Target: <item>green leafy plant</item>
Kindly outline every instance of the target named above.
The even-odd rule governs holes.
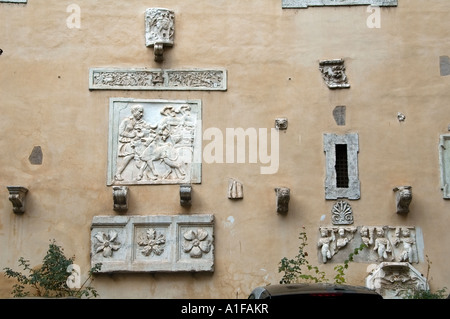
[[[11,293],[14,297],[27,297],[31,296],[40,297],[51,297],[55,298],[68,297],[82,298],[83,297],[90,298],[99,296],[97,292],[91,285],[93,278],[93,274],[101,269],[101,263],[97,264],[89,270],[88,277],[78,288],[70,288],[67,283],[69,276],[68,269],[72,269],[75,256],[68,258],[64,255],[63,248],[57,244],[55,240],[50,242],[49,247],[41,265],[40,266],[31,268],[30,261],[20,256],[18,261],[19,265],[27,274],[21,272],[15,271],[8,267],[4,267],[6,277],[16,279],[17,283],[14,284]]]
[[[415,289],[411,291],[407,291],[400,294],[405,299],[446,299],[448,296],[447,289],[448,288],[444,287],[433,292],[431,291],[429,285],[428,285],[431,266],[432,262],[429,259],[428,255],[426,255],[427,263],[427,274],[426,279],[427,285],[426,289]]]
[[[280,273],[284,273],[280,281],[280,284],[296,283],[301,281],[318,283],[319,282],[329,282],[325,272],[319,270],[318,266],[311,265],[308,260],[308,254],[305,250],[307,243],[307,236],[304,230],[306,228],[302,227],[303,229],[299,235],[300,242],[298,254],[294,258],[290,259],[285,257],[281,259],[278,270]],[[354,255],[356,255],[367,246],[363,244],[359,247],[354,249],[354,250],[344,262],[344,265],[339,265],[334,267],[336,274],[333,281],[337,284],[345,284],[345,270],[349,268],[349,264],[353,259]]]

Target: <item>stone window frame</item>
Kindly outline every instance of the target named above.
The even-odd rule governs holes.
[[[360,199],[360,184],[358,168],[359,138],[358,133],[349,133],[342,135],[331,133],[324,133],[323,137],[324,151],[326,155],[326,167],[325,190],[325,198],[327,199],[334,200],[340,198],[346,198],[350,200],[355,200]],[[336,172],[335,166],[336,162],[336,144],[347,144],[348,168],[348,174],[349,182],[347,188],[343,188],[337,187]]]
[[[446,142],[450,140],[450,134],[444,134],[440,136],[439,147],[439,155],[440,177],[440,181],[441,185],[442,195],[444,199],[450,199],[450,148],[446,147]]]

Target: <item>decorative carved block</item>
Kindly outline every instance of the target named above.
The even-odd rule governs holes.
[[[334,60],[323,60],[319,62],[319,69],[325,82],[330,89],[350,88],[350,83],[349,85],[347,77],[345,71],[344,60],[340,59],[336,59]]]
[[[124,186],[113,186],[113,194],[114,210],[120,213],[125,213],[128,209],[128,205],[129,191],[128,187]]]
[[[89,78],[89,89],[92,90],[184,90],[223,91],[227,91],[227,72],[223,69],[188,69],[184,70],[172,69],[157,69],[135,68],[128,69],[112,68],[91,68]]]
[[[290,189],[285,187],[278,187],[280,188],[275,188],[276,196],[276,198],[277,212],[281,214],[287,214],[289,209],[290,193]]]
[[[95,216],[92,222],[91,231],[91,264],[102,263],[100,272],[104,273],[123,272],[197,272],[205,271],[210,272],[214,271],[214,215],[166,215],[156,216]]]
[[[366,278],[366,287],[374,290],[384,297],[384,299],[404,299],[403,293],[411,293],[415,290],[424,290],[428,289],[428,284],[426,278],[416,269],[409,263],[404,262],[383,262],[374,266],[374,267]]]
[[[24,213],[25,211],[25,201],[28,190],[27,188],[20,186],[7,186],[7,188],[9,192],[9,199],[11,202],[13,206],[13,212],[20,215]]]
[[[169,9],[161,8],[148,8],[145,13],[145,39],[147,47],[154,47],[155,61],[159,62],[163,61],[163,57],[164,47],[169,47],[173,46],[174,42],[175,25],[174,24],[175,17],[175,13]]]
[[[279,130],[287,130],[288,126],[288,119],[286,118],[277,118],[275,121],[275,128]]]
[[[331,218],[334,225],[346,225],[353,224],[353,212],[351,207],[349,203],[345,201],[338,201],[333,207],[332,212],[332,216]]]
[[[412,200],[412,187],[410,186],[398,186],[393,189],[394,192],[396,192],[396,213],[399,214],[404,215],[409,213],[409,207]]]
[[[188,207],[191,206],[192,202],[192,186],[187,184],[185,185],[180,185],[180,205],[184,207]]]
[[[229,180],[228,191],[228,198],[231,199],[242,199],[243,197],[243,187],[242,183],[236,180],[232,179]]]
[[[282,8],[286,9],[293,8],[306,8],[309,6],[341,6],[358,5],[362,5],[385,6],[398,6],[398,0],[282,0]]]
[[[356,256],[354,256],[354,262],[400,262],[419,263],[423,258],[422,253],[423,245],[421,233],[416,227],[408,226],[362,226],[358,227],[350,226],[324,226],[319,228],[319,232],[320,236],[318,241],[319,255],[319,259],[325,263],[333,259],[334,262],[342,262],[354,249],[359,247],[364,243],[367,247]]]
[[[201,104],[200,100],[182,101],[152,100],[143,100],[112,98],[110,104],[109,140],[108,161],[108,178],[107,185],[175,184],[182,184],[201,183],[202,141],[201,112]]]

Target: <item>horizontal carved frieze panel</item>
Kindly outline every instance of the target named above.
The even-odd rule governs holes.
[[[168,69],[157,69],[135,68],[126,69],[114,68],[91,68],[89,78],[89,89],[92,90],[194,90],[217,91],[227,91],[227,72],[223,69],[188,69],[184,70]]]
[[[309,6],[339,6],[360,5],[386,6],[398,6],[398,0],[282,0],[282,8],[306,8]]]
[[[170,215],[136,216],[94,216],[91,227],[91,265],[102,263],[100,273],[127,272],[214,272],[214,215],[206,214],[204,215]]]
[[[331,262],[343,262],[355,248],[359,248],[364,243],[366,247],[359,254],[353,257],[355,262],[408,262],[412,264],[416,264],[423,260],[423,238],[419,228],[412,226],[324,226],[319,228],[318,252],[320,261],[324,263]]]

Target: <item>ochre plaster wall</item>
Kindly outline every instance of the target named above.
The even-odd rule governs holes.
[[[278,263],[282,257],[295,257],[299,245],[298,236],[304,226],[307,233],[310,262],[316,264],[318,227],[331,224],[330,213],[335,201],[324,200],[325,159],[322,133],[358,133],[360,149],[358,157],[362,199],[351,202],[356,225],[404,225],[420,227],[423,233],[424,253],[431,259],[431,288],[450,287],[448,244],[450,240],[448,212],[450,202],[444,200],[440,189],[438,152],[439,136],[448,133],[448,109],[450,77],[440,76],[439,56],[450,55],[448,1],[399,0],[398,7],[381,9],[381,28],[368,28],[366,23],[369,16],[366,6],[282,10],[280,0],[212,1],[206,0],[166,1],[73,1],[81,8],[81,27],[73,29],[66,27],[68,1],[30,0],[26,5],[0,3],[0,104],[2,129],[0,167],[0,268],[14,267],[20,255],[29,259],[33,265],[41,262],[51,239],[56,239],[68,255],[74,255],[84,274],[90,266],[90,225],[94,215],[114,215],[111,187],[106,187],[109,105],[109,97],[179,100],[201,99],[203,107],[203,129],[214,127],[225,133],[226,128],[273,128],[275,117],[288,117],[289,128],[280,134],[279,171],[271,175],[260,175],[260,164],[203,164],[201,184],[193,185],[193,202],[189,209],[180,206],[178,185],[131,186],[128,215],[215,214],[215,271],[211,274],[116,274],[96,277],[94,284],[102,298],[246,298],[254,286],[279,282]],[[228,90],[224,92],[187,91],[90,91],[88,87],[89,69],[93,67],[139,67],[173,69],[198,68],[226,68],[228,75]],[[165,50],[163,63],[155,63],[152,50],[144,45],[144,12],[149,7],[166,7],[176,12],[175,47]],[[318,70],[318,60],[344,58],[351,89],[328,90]],[[414,196],[407,217],[396,215],[393,186],[412,185]],[[28,188],[25,215],[14,215],[6,185],[20,185]],[[281,186],[292,189],[288,215],[282,217],[276,213],[274,188]],[[244,200],[232,201],[227,198],[228,178],[236,178],[244,184]],[[349,283],[363,285],[368,264],[354,263],[346,277]],[[340,104],[347,107],[346,126],[337,126],[331,111]],[[43,165],[31,165],[28,158],[34,146],[42,146]],[[0,297],[8,297],[12,282],[0,275]],[[423,261],[415,267],[425,274],[428,265]],[[320,267],[332,275],[335,263]],[[397,112],[407,115],[404,122],[398,122]]]

